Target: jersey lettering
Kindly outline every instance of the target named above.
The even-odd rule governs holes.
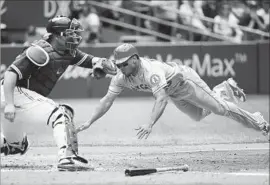
[[[136,86],[135,85],[136,90],[147,90],[152,88],[146,84],[141,84]]]

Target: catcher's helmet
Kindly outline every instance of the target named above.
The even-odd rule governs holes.
[[[136,55],[139,57],[139,55],[137,49],[131,44],[126,43],[124,44],[123,44],[117,47],[114,51],[114,55],[115,63],[118,64],[124,63],[126,61],[133,56]]]
[[[80,37],[80,32],[84,31],[83,30],[81,23],[76,19],[72,19],[72,20],[67,17],[63,16],[57,16],[51,19],[50,19],[46,27],[47,32],[53,34],[64,36],[66,37],[66,46],[69,51],[70,49],[71,54],[74,55],[74,51],[80,43],[82,39],[81,35]]]

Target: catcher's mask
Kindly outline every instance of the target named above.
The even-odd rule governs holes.
[[[65,35],[66,39],[66,46],[67,50],[69,50],[72,56],[73,55],[74,57],[75,53],[75,50],[81,42],[82,40],[82,36],[80,34],[83,30],[82,26],[81,25],[78,20],[74,19],[72,19],[72,20],[68,29],[67,29],[63,32],[62,32],[64,37]]]
[[[66,49],[70,51],[70,54],[74,56],[75,54],[75,50],[81,42],[82,40],[82,36],[80,35],[83,30],[81,23],[76,19],[74,17],[72,20],[65,16],[56,16],[56,17],[50,20],[46,28],[48,33],[50,33],[60,35],[65,37],[65,43]]]

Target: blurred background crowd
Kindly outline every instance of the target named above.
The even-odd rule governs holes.
[[[82,45],[86,44],[116,42],[148,42],[153,41],[176,42],[214,41],[218,40],[238,43],[249,40],[262,40],[269,39],[267,35],[270,30],[269,26],[270,0],[235,0],[231,1],[227,0],[167,0],[169,1],[149,0],[140,1],[132,0],[72,0],[65,4],[62,3],[62,12],[71,18],[77,18],[82,24],[85,30],[83,34],[83,40]],[[23,43],[27,45],[34,40],[41,38],[45,29],[31,25],[23,31],[21,38],[12,39],[10,36],[14,30],[9,30],[3,22],[1,22],[1,43]]]

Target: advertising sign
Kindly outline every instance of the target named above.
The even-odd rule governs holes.
[[[258,93],[258,63],[257,58],[258,56],[256,44],[250,44],[248,45],[202,45],[196,45],[184,46],[178,45],[156,46],[142,46],[138,45],[137,47],[141,57],[155,58],[163,62],[175,62],[192,67],[206,82],[211,88],[232,76],[237,81],[240,86],[244,89],[246,93]],[[51,94],[51,97],[58,98],[72,98],[93,97],[102,96],[106,94],[110,79],[96,80],[88,77],[91,72],[91,69],[85,69],[80,67],[70,66],[63,75]],[[2,47],[1,50],[2,55],[1,76],[2,76],[5,69],[22,49],[22,48],[10,47],[12,48]],[[104,57],[113,59],[113,51],[116,46],[104,47],[85,47],[80,49],[95,56]],[[147,96],[152,94],[125,90],[122,96]],[[265,51],[261,51],[262,58],[265,58]]]

